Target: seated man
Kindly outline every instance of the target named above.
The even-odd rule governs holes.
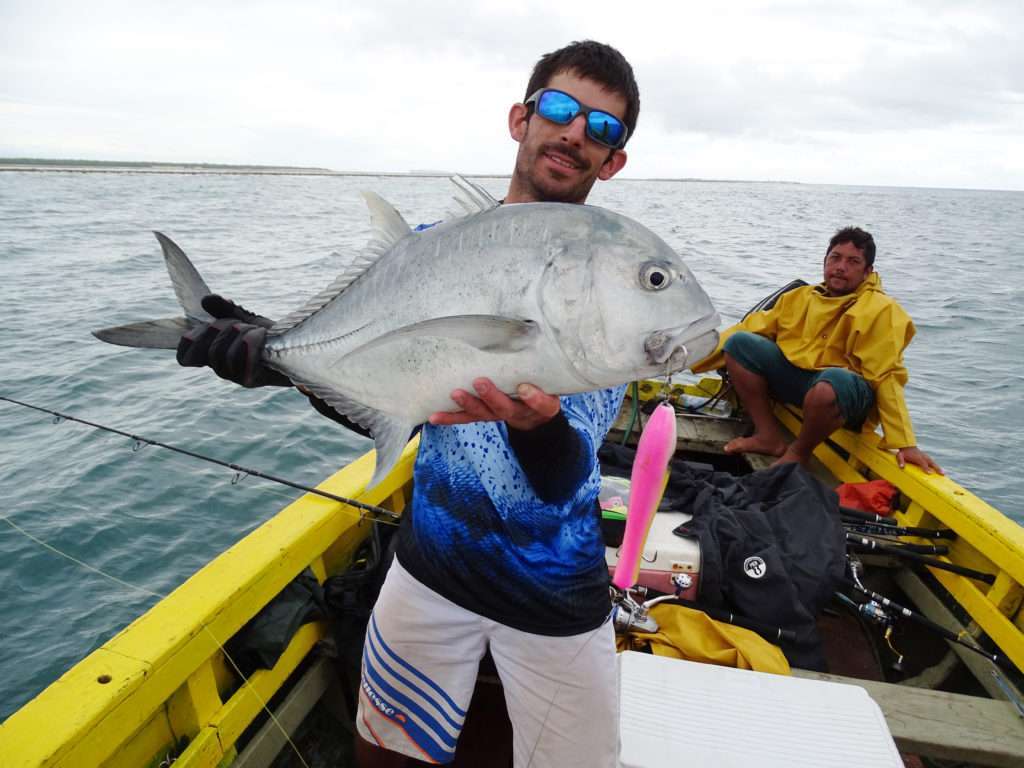
[[[807,463],[814,448],[842,425],[854,430],[871,429],[880,421],[883,431],[882,448],[896,449],[900,468],[910,461],[927,472],[943,470],[917,446],[902,391],[908,377],[901,355],[915,334],[914,324],[898,303],[882,291],[880,278],[873,270],[876,247],[871,235],[859,228],[844,228],[831,237],[824,262],[824,282],[815,286],[804,286],[784,293],[770,309],[753,313],[723,333],[717,351],[693,367],[694,373],[725,367],[740,398],[754,422],[754,435],[729,441],[725,450],[731,453],[749,452],[781,457],[777,461]],[[796,440],[788,445],[772,411],[771,398],[803,407],[804,421]]]

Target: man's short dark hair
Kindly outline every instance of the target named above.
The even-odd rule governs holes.
[[[826,257],[835,246],[846,243],[851,243],[859,250],[863,252],[866,265],[873,268],[876,252],[876,246],[872,235],[859,227],[846,227],[837,231],[830,241],[826,253]]]
[[[611,92],[622,96],[626,102],[626,110],[623,120],[628,130],[627,140],[633,136],[638,118],[640,105],[638,88],[631,66],[621,53],[609,45],[589,40],[573,42],[563,48],[543,55],[534,67],[524,97],[524,101],[536,91],[547,86],[555,75],[561,72],[573,72],[579,77],[595,81]]]

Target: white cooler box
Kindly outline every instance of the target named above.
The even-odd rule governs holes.
[[[820,768],[837,765],[846,768],[902,768],[903,764],[880,708],[860,686],[733,669],[634,652],[619,654],[620,690],[620,768]]]

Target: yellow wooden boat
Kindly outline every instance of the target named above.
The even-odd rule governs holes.
[[[222,646],[303,570],[310,567],[320,580],[345,570],[373,525],[363,511],[313,495],[304,495],[200,570],[164,599],[75,666],[0,726],[0,766],[158,766],[269,765],[287,744],[285,733],[293,733],[314,707],[324,707],[336,682],[329,657],[315,650],[330,633],[324,621],[303,625],[273,668],[257,671],[244,681],[226,657]],[[1024,766],[1024,713],[1018,688],[1024,663],[1024,529],[951,479],[898,468],[892,455],[877,448],[877,436],[840,431],[816,451],[816,471],[834,483],[886,478],[900,489],[902,502],[895,519],[908,526],[952,529],[957,535],[943,560],[995,575],[991,584],[931,567],[922,573],[887,557],[869,559],[869,568],[886,570],[912,607],[940,624],[995,648],[1013,662],[1017,675],[999,673],[989,661],[955,644],[908,686],[876,681],[859,681],[881,707],[897,745],[903,752],[982,765]],[[410,497],[413,463],[418,441],[412,440],[391,476],[371,491],[364,490],[374,467],[371,452],[324,480],[321,489],[401,513]],[[747,426],[736,419],[699,415],[680,419],[679,450],[713,463],[721,457],[724,443]],[[667,394],[713,394],[720,382],[707,379]],[[799,429],[799,412],[779,407],[777,416],[791,432]],[[610,439],[621,439],[630,421],[629,399]],[[661,393],[662,384],[644,381],[639,391],[641,400]]]

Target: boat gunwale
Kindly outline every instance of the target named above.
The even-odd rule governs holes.
[[[182,584],[70,669],[0,725],[0,751],[5,757],[5,765],[58,766],[98,765],[112,759],[146,727],[168,732],[171,746],[184,737],[208,754],[209,739],[195,739],[237,704],[236,697],[252,695],[252,688],[242,685],[222,702],[216,675],[208,675],[204,690],[188,690],[206,666],[223,653],[222,645],[307,567],[313,567],[321,581],[325,576],[324,556],[341,542],[350,556],[369,532],[371,524],[361,510],[312,494],[304,494],[186,579]],[[375,454],[371,450],[326,479],[317,488],[374,505],[404,505],[403,487],[408,484],[419,438],[410,442],[391,475],[368,493],[365,489],[373,473]],[[191,733],[178,733],[170,707],[171,698],[184,688],[191,715],[183,718]],[[233,722],[231,739],[217,739],[221,758],[227,754],[238,734],[262,709],[257,706],[244,724]],[[216,765],[204,759],[195,764]],[[167,711],[161,723],[161,709]]]

